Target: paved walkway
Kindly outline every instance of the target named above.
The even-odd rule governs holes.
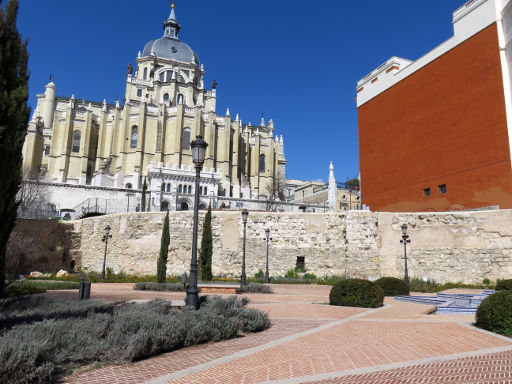
[[[378,309],[367,309],[327,306],[329,286],[273,285],[276,295],[245,295],[251,298],[251,306],[269,312],[273,323],[272,328],[264,332],[222,342],[197,346],[165,354],[140,362],[88,370],[66,378],[66,383],[143,383],[147,384],[180,383],[245,384],[268,383],[322,383],[512,383],[512,340],[477,329],[473,327],[474,317],[469,315],[451,316],[427,314],[434,308],[419,304],[396,302],[391,298],[386,298],[386,306]],[[181,293],[132,291],[132,284],[93,284],[91,297],[120,301],[135,299],[149,299],[157,297],[178,300],[185,296]],[[47,292],[49,296],[77,296],[76,292]]]

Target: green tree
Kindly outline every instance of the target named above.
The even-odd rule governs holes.
[[[169,212],[167,212],[164,221],[162,232],[161,240],[161,244],[159,256],[157,263],[157,279],[158,283],[165,283],[166,279],[166,275],[168,255],[168,250],[170,242],[169,227]]]
[[[18,204],[16,197],[22,178],[21,168],[22,164],[22,149],[27,127],[30,110],[27,104],[28,94],[28,80],[29,76],[27,68],[28,63],[27,42],[22,42],[16,27],[18,8],[18,0],[10,0],[5,7],[5,12],[2,11],[2,1],[0,0],[0,165],[0,276],[0,296],[2,296],[5,286],[5,268],[7,243],[15,223]]]
[[[212,234],[211,217],[211,206],[209,206],[205,217],[202,236],[200,254],[200,266],[201,280],[207,281],[211,281],[213,276],[212,273],[212,266],[213,244]]]
[[[359,188],[359,179],[357,178],[353,178],[351,179],[347,179],[347,181],[345,183],[346,188],[349,189],[354,189],[358,190]]]
[[[141,211],[144,212],[146,211],[146,200],[147,186],[146,177],[144,177],[144,180],[142,188],[141,208]]]

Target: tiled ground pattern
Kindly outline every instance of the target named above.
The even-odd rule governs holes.
[[[233,377],[241,379],[244,384],[252,384],[269,381],[284,380],[302,376],[307,376],[408,361],[477,350],[510,345],[509,341],[503,340],[457,324],[432,324],[427,327],[423,324],[390,322],[386,323],[351,321],[251,355],[169,382],[175,384],[205,383],[220,384],[232,382]]]
[[[326,323],[326,321],[316,320],[305,321],[287,320],[274,320],[271,328],[263,333],[249,334],[244,337],[225,341],[213,344],[204,344],[169,353],[150,359],[120,366],[110,366],[89,371],[66,378],[66,383],[84,384],[107,383],[141,383],[151,379],[157,377],[220,358],[228,355],[264,344],[274,340],[278,339],[314,328]]]
[[[505,346],[512,348],[512,340],[494,336],[463,325],[474,321],[474,316],[429,316],[430,307],[412,303],[398,303],[387,297],[385,309],[371,310],[327,306],[329,286],[310,286],[276,285],[274,295],[249,295],[253,307],[269,312],[274,324],[270,330],[242,338],[184,349],[136,363],[90,370],[67,378],[68,383],[144,383],[151,380],[166,383],[166,376],[172,373],[179,374],[171,383],[209,383],[228,384],[277,382],[315,375],[309,381],[321,383],[490,383],[511,382],[512,352],[497,353],[468,358],[414,366],[416,359],[435,358]],[[137,299],[149,299],[157,297],[176,300],[183,299],[184,293],[150,292],[132,291],[132,284],[93,284],[93,297],[114,301]],[[371,373],[343,376],[344,371],[356,369],[360,372],[373,368],[382,370]],[[55,292],[47,295],[75,297],[77,292]],[[272,342],[309,330],[309,334],[302,335],[276,343]],[[407,364],[408,368],[392,369],[380,365]],[[246,356],[239,355],[244,351],[254,347],[260,347]],[[327,374],[334,378],[338,374],[343,377],[321,381]],[[198,365],[208,362],[207,366],[195,369]],[[354,315],[358,318],[343,320]]]
[[[418,365],[416,366],[372,373],[348,376],[336,379],[326,380],[315,382],[313,384],[385,384],[404,383],[415,384],[444,383],[499,384],[512,383],[512,351],[502,352],[503,353],[490,354],[479,356],[436,363]]]

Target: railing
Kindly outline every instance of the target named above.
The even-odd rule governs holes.
[[[453,12],[453,20],[455,21],[460,15],[462,13],[466,10],[471,7],[477,3],[481,1],[482,0],[470,0]]]
[[[54,210],[44,209],[18,209],[17,214],[17,218],[20,219],[51,219],[57,217],[58,217],[58,212]]]
[[[74,208],[74,212],[70,212],[71,220],[77,220],[83,218],[91,214],[96,214],[100,215],[102,214],[106,214],[108,209],[108,200],[101,198],[89,198],[78,205]]]

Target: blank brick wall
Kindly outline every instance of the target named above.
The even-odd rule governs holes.
[[[358,112],[359,118],[359,138],[363,201],[374,211],[433,211],[469,208],[498,205],[502,208],[512,208],[512,179],[501,69],[498,44],[497,25],[493,24],[482,31],[360,107]],[[438,187],[446,183],[448,193],[440,195]],[[423,188],[432,188],[431,198],[424,197]]]

